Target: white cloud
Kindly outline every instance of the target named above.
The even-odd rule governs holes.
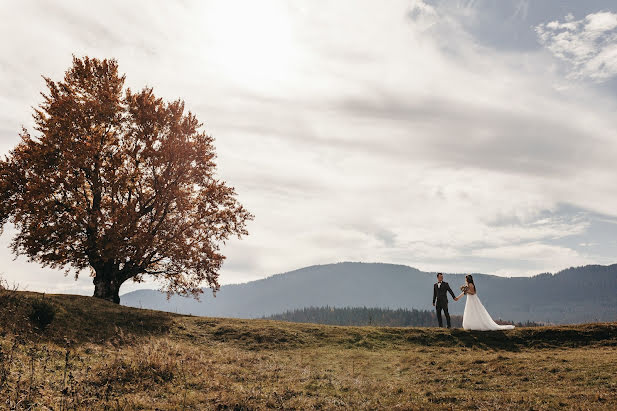
[[[30,107],[40,101],[41,73],[58,79],[70,63],[70,53],[117,58],[131,88],[153,85],[156,93],[167,99],[181,97],[216,139],[220,175],[238,190],[240,200],[257,217],[248,227],[251,234],[241,241],[231,240],[224,249],[228,257],[220,277],[223,283],[244,281],[313,264],[346,260],[396,262],[431,270],[478,271],[526,275],[538,270],[557,270],[593,258],[552,242],[586,232],[590,222],[582,215],[559,215],[559,205],[565,203],[615,216],[614,159],[617,155],[615,100],[578,86],[561,93],[553,85],[564,80],[546,68],[544,56],[488,49],[478,45],[445,11],[422,2],[275,2],[215,3],[141,3],[21,2],[3,6],[6,24],[0,28],[0,35],[16,39],[0,44],[0,87],[8,92],[0,100],[0,146],[4,153],[16,143],[20,123],[29,124]],[[32,287],[79,289],[69,278],[40,276],[36,265],[23,262],[4,273],[12,278],[42,279]],[[612,24],[606,19],[568,20],[542,26],[549,46],[554,32],[599,32]],[[585,60],[598,55],[582,38],[564,36],[563,54]],[[2,246],[0,260],[11,261],[8,251]],[[26,29],[21,22],[26,15],[31,22]],[[89,285],[87,276],[78,286]]]
[[[494,258],[506,260],[514,258],[526,260],[546,261],[547,258],[557,258],[563,261],[565,257],[567,262],[575,261],[574,265],[578,265],[587,262],[586,259],[580,257],[577,252],[569,248],[554,246],[538,243],[527,243],[520,245],[512,245],[500,247],[480,249],[473,252],[473,255],[483,257]]]
[[[585,30],[590,34],[592,38],[596,38],[601,36],[606,32],[614,30],[617,26],[617,14],[610,12],[598,12],[600,13],[589,14],[585,19]]]
[[[554,21],[538,25],[535,29],[541,43],[557,57],[571,65],[571,76],[576,77],[587,77],[597,81],[605,80],[617,74],[617,14],[609,11],[589,14],[583,19],[575,21],[571,15],[565,17],[565,22]]]

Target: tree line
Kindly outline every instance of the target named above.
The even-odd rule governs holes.
[[[377,308],[365,307],[338,307],[324,306],[322,307],[308,307],[287,311],[284,313],[263,317],[267,319],[294,322],[312,323],[332,325],[361,326],[390,326],[405,327],[409,326],[424,327],[437,326],[438,322],[434,311],[418,310]],[[462,327],[462,316],[456,315],[451,315],[452,327]]]
[[[397,309],[366,307],[341,307],[324,306],[320,307],[308,307],[287,311],[283,313],[261,317],[265,319],[304,323],[312,323],[330,325],[355,326],[383,326],[406,327],[430,327],[437,326],[438,322],[434,311],[411,309]],[[516,323],[499,319],[495,321],[500,324],[513,324],[517,326],[540,326],[544,324],[529,321]],[[453,328],[462,328],[462,315],[450,315]]]

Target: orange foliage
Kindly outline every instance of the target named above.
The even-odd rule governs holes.
[[[50,267],[78,271],[91,267],[96,296],[117,302],[120,285],[129,279],[140,282],[146,274],[163,279],[167,293],[190,294],[197,297],[204,281],[216,291],[218,287],[218,272],[225,257],[220,252],[220,245],[231,236],[248,235],[244,224],[253,217],[235,198],[234,188],[217,179],[213,138],[200,131],[202,125],[190,111],[185,114],[183,101],[166,102],[154,96],[151,87],[136,93],[124,87],[125,76],[118,75],[117,61],[73,57],[73,65],[66,73],[63,81],[55,82],[45,77],[49,94],[43,94],[44,101],[34,113],[36,137],[23,128],[20,142],[0,164],[0,225],[10,220],[19,231],[12,241],[13,252]]]

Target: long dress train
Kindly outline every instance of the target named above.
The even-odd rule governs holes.
[[[490,315],[485,308],[476,294],[467,294],[466,303],[463,316],[463,321],[462,325],[465,330],[477,330],[482,331],[515,329],[514,325],[500,325],[494,322]]]

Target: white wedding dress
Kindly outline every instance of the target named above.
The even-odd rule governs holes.
[[[476,294],[466,294],[467,298],[463,316],[463,321],[462,325],[464,330],[477,330],[482,331],[515,329],[514,325],[500,325],[494,322]]]

